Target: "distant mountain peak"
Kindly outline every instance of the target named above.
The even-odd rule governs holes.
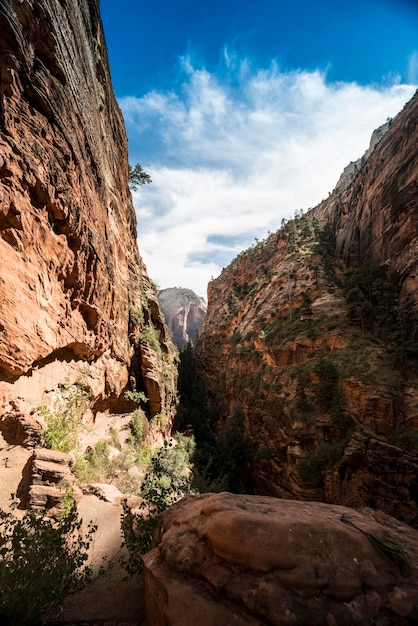
[[[174,287],[161,290],[158,293],[159,302],[174,343],[181,350],[189,343],[193,344],[199,332],[204,320],[206,313],[207,305],[205,300],[190,289],[181,287]]]

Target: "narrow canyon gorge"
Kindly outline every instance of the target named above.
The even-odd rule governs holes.
[[[149,277],[137,244],[137,221],[129,187],[128,143],[122,114],[114,96],[98,0],[3,0],[0,5],[0,504],[0,617],[7,623],[104,624],[108,626],[353,625],[407,626],[418,622],[418,94],[375,134],[368,153],[347,168],[328,198],[306,213],[300,211],[267,238],[239,254],[208,287],[208,303],[186,288],[158,289]],[[83,521],[70,527],[77,537],[87,537],[90,520],[97,534],[88,557],[95,573],[103,556],[115,567],[82,591],[76,585],[35,609],[26,587],[5,587],[16,560],[7,530],[32,511],[53,529],[61,528],[72,515]],[[37,581],[47,577],[39,559]],[[32,566],[26,562],[19,584]]]

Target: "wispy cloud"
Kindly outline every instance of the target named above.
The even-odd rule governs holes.
[[[151,92],[141,98],[126,97],[120,101],[128,129],[132,162],[138,161],[151,174],[153,183],[133,194],[138,217],[139,246],[151,276],[163,286],[186,286],[205,296],[207,282],[241,250],[257,238],[279,228],[282,217],[291,217],[296,209],[313,207],[333,189],[342,170],[349,161],[357,159],[367,148],[372,130],[396,114],[413,94],[416,87],[410,85],[360,86],[354,83],[328,83],[324,73],[303,71],[282,72],[274,61],[268,68],[254,68],[250,62],[226,51],[224,71],[215,75],[202,68],[195,68],[189,58],[183,58],[183,80],[177,89],[166,93]]]
[[[412,84],[417,84],[418,82],[418,50],[415,50],[410,56],[408,62],[408,81]]]

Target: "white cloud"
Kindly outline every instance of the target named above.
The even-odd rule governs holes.
[[[195,69],[189,59],[183,59],[185,79],[177,91],[162,93],[152,92],[141,98],[124,98],[120,102],[127,124],[132,160],[139,161],[154,182],[133,195],[138,217],[139,247],[151,275],[162,287],[185,286],[205,296],[207,282],[241,250],[259,237],[279,228],[282,217],[291,217],[296,209],[313,207],[333,189],[343,168],[367,149],[371,132],[389,117],[393,117],[416,90],[412,85],[396,85],[381,87],[366,87],[351,83],[328,83],[323,73],[302,71],[283,73],[274,61],[268,69],[253,69],[248,59],[240,60],[225,51],[227,74],[221,78],[203,69]],[[141,145],[146,147],[146,156],[141,158]]]
[[[418,83],[418,52],[416,49],[410,56],[408,62],[408,79],[411,84],[415,84]]]

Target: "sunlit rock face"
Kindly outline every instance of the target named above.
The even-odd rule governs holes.
[[[248,487],[262,494],[318,500],[352,506],[374,506],[415,526],[418,522],[415,478],[418,465],[418,375],[415,343],[418,339],[418,96],[412,98],[360,165],[349,185],[337,187],[330,197],[304,216],[298,215],[269,237],[241,254],[208,287],[208,311],[194,349],[198,369],[213,402],[220,410],[219,438],[239,437],[246,455],[245,470],[249,477]],[[365,324],[363,313],[353,309],[360,292],[357,286],[344,287],[347,268],[360,267],[367,285],[364,301],[367,305],[370,291],[369,324]],[[384,329],[378,327],[384,307],[391,308],[392,319]]]
[[[194,343],[202,325],[206,314],[206,301],[189,289],[173,287],[165,289],[158,292],[158,296],[161,308],[164,314],[166,323],[171,333],[173,341],[181,351],[189,344]]]
[[[0,411],[2,428],[9,438],[22,442],[30,438],[20,422],[36,421],[35,407],[52,402],[59,384],[68,384],[81,379],[89,389],[94,406],[118,408],[122,392],[130,383],[151,397],[151,412],[157,413],[173,403],[173,380],[166,382],[163,375],[163,356],[171,350],[166,328],[159,308],[156,291],[149,281],[137,248],[135,214],[128,186],[127,140],[123,120],[112,90],[105,42],[97,2],[93,0],[45,0],[21,2],[6,0],[0,5],[0,255]],[[145,326],[152,328],[159,345],[153,347],[140,336]]]
[[[313,502],[308,503],[265,497],[220,493],[184,499],[166,510],[161,517],[155,540],[155,548],[144,557],[144,573],[147,620],[155,626],[180,626],[230,624],[237,626],[267,624],[278,626],[340,624],[366,625],[375,622],[394,626],[414,623],[418,618],[418,589],[417,582],[418,532],[382,513],[368,509],[361,512],[344,507]],[[404,552],[405,560],[396,560],[395,549],[390,559],[379,550],[372,539],[387,537]]]

